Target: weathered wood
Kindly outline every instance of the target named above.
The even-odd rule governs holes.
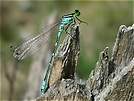
[[[58,47],[57,51],[53,60],[53,65],[50,77],[49,84],[49,89],[46,91],[47,92],[36,99],[37,101],[44,100],[68,100],[79,99],[84,100],[82,99],[87,99],[87,92],[88,92],[85,85],[83,85],[77,84],[76,79],[75,81],[76,74],[75,76],[76,71],[77,63],[80,50],[79,39],[79,26],[77,25],[75,25],[71,27],[69,32],[68,34],[61,45]]]
[[[100,53],[99,60],[94,71],[92,71],[88,80],[87,86],[89,86],[92,95],[94,100],[97,101],[134,101],[134,24],[132,27],[128,27],[128,29],[125,25],[121,25],[123,26],[120,26],[118,34],[116,40],[113,50],[112,56],[110,60],[109,59],[108,51],[108,47],[105,48],[103,52]]]
[[[109,53],[109,49],[107,46],[100,54],[99,59],[96,65],[96,68],[90,74],[89,78],[85,84],[78,84],[76,80],[75,81],[75,77],[77,62],[80,50],[79,41],[79,31],[78,26],[75,25],[70,31],[63,43],[58,49],[53,61],[53,68],[51,73],[51,77],[49,81],[49,87],[47,91],[42,95],[36,99],[37,101],[54,100],[67,100],[65,101],[73,100],[80,101],[78,100],[91,101],[133,101],[134,99],[134,24],[132,27],[120,26],[119,31],[117,35],[116,41],[114,46],[113,51],[111,58],[110,59]],[[69,35],[73,35],[72,37]]]

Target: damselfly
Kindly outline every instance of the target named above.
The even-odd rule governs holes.
[[[59,39],[60,39],[61,34],[63,31],[63,30],[67,31],[67,30],[71,25],[72,24],[76,24],[76,18],[80,23],[82,22],[87,24],[86,22],[82,21],[76,17],[80,16],[80,14],[79,10],[75,10],[74,13],[69,14],[62,16],[62,17],[59,22],[56,23],[52,26],[46,30],[45,31],[41,31],[37,36],[30,38],[18,45],[14,46],[12,46],[10,47],[13,53],[13,55],[17,60],[21,60],[28,56],[33,54],[37,52],[41,47],[45,45],[45,44],[48,40],[50,35],[47,35],[47,33],[53,30],[60,24],[57,37],[54,47],[50,62],[49,63],[46,74],[44,80],[42,84],[41,91],[43,93],[45,92],[48,86],[47,86],[48,84],[50,72],[51,70],[52,60],[55,55],[55,52],[57,48]]]

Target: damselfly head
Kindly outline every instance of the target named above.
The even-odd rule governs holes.
[[[80,14],[79,10],[75,10],[74,13],[75,16],[80,16]]]

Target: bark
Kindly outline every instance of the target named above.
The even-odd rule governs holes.
[[[109,52],[109,48],[107,47],[101,52],[97,63],[96,64],[96,69],[91,72],[89,77],[85,84],[78,83],[75,78],[76,78],[76,70],[78,58],[80,52],[79,39],[79,27],[80,26],[76,25],[71,28],[70,29],[69,33],[64,40],[62,44],[58,48],[55,56],[53,60],[53,68],[50,75],[49,83],[49,87],[47,91],[36,99],[36,101],[55,100],[64,100],[68,101],[73,100],[80,101],[78,100],[91,101],[133,101],[134,99],[134,25],[130,27],[127,28],[125,25],[121,25],[118,32],[115,44],[113,48],[113,50],[111,58],[110,59]]]

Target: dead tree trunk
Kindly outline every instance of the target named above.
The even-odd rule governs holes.
[[[76,82],[75,76],[77,63],[80,50],[79,41],[79,26],[76,25],[71,28],[69,33],[66,37],[63,43],[63,44],[58,47],[57,52],[53,60],[53,68],[51,71],[49,82],[49,87],[47,91],[36,99],[37,101],[54,100],[64,100],[68,101],[73,100],[80,101],[78,100],[89,101],[133,101],[134,99],[134,24],[132,27],[120,26],[116,41],[114,46],[113,51],[111,58],[110,57],[108,53],[108,47],[105,48],[100,54],[98,62],[97,62],[95,70],[92,71],[89,77],[89,78],[85,84],[80,84]]]

